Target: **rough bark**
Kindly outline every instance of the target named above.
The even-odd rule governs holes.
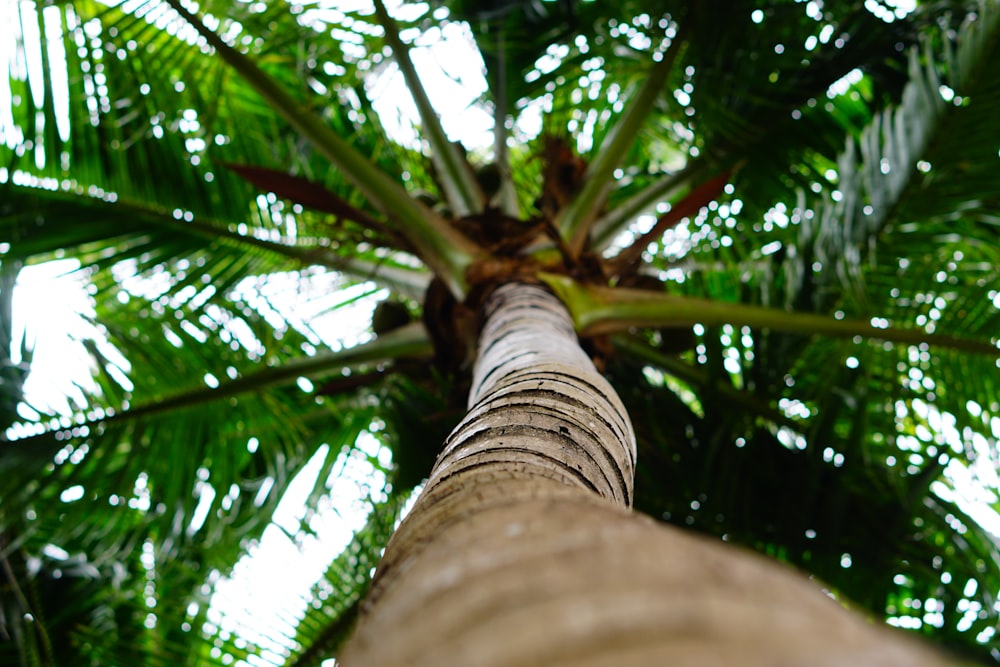
[[[507,667],[526,665],[769,665],[944,665],[934,652],[848,612],[799,574],[750,553],[684,533],[629,512],[635,456],[634,434],[620,400],[580,348],[565,308],[551,295],[535,285],[507,285],[490,298],[467,415],[450,436],[421,497],[390,542],[362,611],[361,621],[339,664],[384,667],[399,665]]]

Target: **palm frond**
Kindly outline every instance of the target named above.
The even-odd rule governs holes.
[[[175,11],[204,37],[220,57],[253,87],[298,132],[315,146],[331,163],[339,168],[369,202],[396,221],[402,233],[420,250],[423,261],[445,279],[456,296],[465,297],[465,271],[478,253],[478,248],[442,218],[413,198],[399,185],[326,125],[322,117],[304,108],[247,56],[231,47],[194,15],[172,0],[166,0]]]

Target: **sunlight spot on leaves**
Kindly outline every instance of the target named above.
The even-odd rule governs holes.
[[[198,502],[186,531],[187,536],[192,536],[200,530],[204,523],[212,507],[216,494],[214,487],[206,482],[199,480],[195,484],[194,495],[198,497]]]
[[[906,17],[916,9],[916,0],[865,0],[865,8],[875,16],[887,23],[890,23]]]
[[[865,77],[861,69],[855,68],[829,86],[826,93],[828,98],[832,99],[844,94],[849,91],[851,87],[859,83]]]
[[[83,498],[85,491],[83,486],[79,485],[74,485],[61,492],[60,499],[63,503],[71,503]]]

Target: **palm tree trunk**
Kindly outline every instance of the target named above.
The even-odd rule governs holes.
[[[537,285],[511,284],[499,288],[490,299],[466,416],[449,438],[422,495],[387,546],[354,635],[339,664],[385,667],[399,665],[513,667],[520,665],[841,665],[943,665],[932,652],[849,614],[804,578],[757,556],[681,532],[630,512],[636,445],[628,417],[618,397],[580,347],[567,312],[556,298]]]

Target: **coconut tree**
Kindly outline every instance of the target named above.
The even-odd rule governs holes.
[[[998,261],[995,238],[1000,131],[992,117],[1000,82],[991,64],[1000,46],[997,2],[935,3],[909,11],[887,3],[547,3],[349,5],[155,1],[108,6],[82,1],[56,6],[12,5],[1,186],[4,437],[0,447],[1,650],[25,664],[231,663],[235,659],[314,665],[336,655],[356,627],[344,659],[366,665],[408,660],[498,663],[672,659],[700,664],[751,651],[767,663],[817,657],[935,665],[935,654],[858,620],[864,616],[922,633],[974,660],[994,657],[1000,559],[987,522],[996,499]],[[265,534],[293,475],[314,460],[319,468],[306,506],[318,507],[342,457],[374,434],[392,454],[392,463],[370,461],[391,483],[373,497],[369,518],[313,589],[306,612],[248,637],[217,621],[209,602],[216,586]],[[94,334],[81,343],[95,373],[63,410],[25,403],[24,378],[42,354],[12,330],[12,288],[23,265],[70,257],[92,296]],[[454,140],[446,103],[426,83],[428,43],[462,39],[482,61],[487,89],[473,105],[493,115],[493,146],[469,149]],[[368,297],[381,299],[362,343],[320,336],[323,314],[344,314]],[[408,140],[377,93],[394,75],[405,81],[419,122]],[[855,615],[844,612],[796,574],[722,542],[736,542],[805,569]],[[385,545],[415,487],[430,479],[391,541]]]

